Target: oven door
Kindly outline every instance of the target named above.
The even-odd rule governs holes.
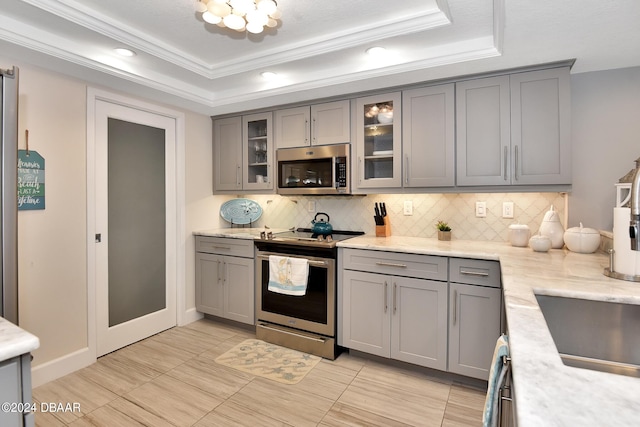
[[[299,257],[292,255],[272,252],[258,251],[256,255],[256,315],[258,320],[269,322],[331,337],[335,337],[335,293],[335,259],[313,257],[309,256]],[[269,255],[286,256],[293,258],[306,258],[309,263],[309,273],[306,293],[302,296],[295,296],[277,293],[268,290],[269,274]]]

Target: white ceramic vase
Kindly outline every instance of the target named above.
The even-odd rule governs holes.
[[[560,221],[559,214],[555,211],[553,206],[551,206],[549,211],[547,211],[539,230],[539,234],[549,237],[552,243],[552,248],[557,249],[561,249],[564,245],[564,229]]]

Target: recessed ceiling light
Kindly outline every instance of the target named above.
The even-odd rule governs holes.
[[[125,48],[117,48],[116,47],[115,52],[122,56],[129,57],[135,56],[136,54],[135,52],[129,49]]]
[[[274,72],[268,71],[264,71],[266,72],[262,72],[261,75],[264,79],[269,80],[273,79],[277,77],[277,74]]]
[[[366,50],[366,53],[372,56],[375,56],[383,54],[386,52],[386,48],[378,46],[374,46],[376,47],[372,47]]]

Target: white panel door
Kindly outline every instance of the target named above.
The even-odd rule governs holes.
[[[176,197],[175,172],[176,119],[101,100],[97,100],[95,106],[95,226],[96,233],[95,258],[97,356],[103,355],[176,325]]]

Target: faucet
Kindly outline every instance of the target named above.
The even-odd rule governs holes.
[[[630,216],[630,220],[629,233],[631,241],[631,250],[640,251],[640,238],[639,234],[640,230],[640,168],[636,168],[631,189],[630,208],[631,209]]]

